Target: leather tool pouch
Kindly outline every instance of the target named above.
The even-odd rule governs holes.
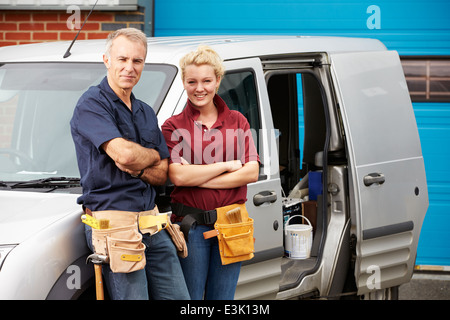
[[[137,215],[135,212],[129,212],[108,210],[106,211],[100,211],[92,212],[93,217],[97,219],[109,219],[109,229],[92,229],[92,242],[94,250],[97,254],[108,255],[110,266],[112,272],[121,273],[127,273],[143,269],[146,263],[145,254],[145,246],[142,242],[142,234],[138,232]]]
[[[165,214],[158,215],[159,211],[155,205],[155,209],[151,212],[141,212],[139,215],[139,228],[142,233],[148,232],[153,235],[163,229],[166,229],[170,236],[176,248],[178,255],[184,259],[187,255],[187,247],[185,239],[183,234],[180,230],[180,227],[171,223],[169,216]],[[145,226],[149,225],[150,227]]]
[[[217,208],[217,220],[214,226],[217,231],[217,234],[221,259],[223,265],[252,259],[254,255],[254,239],[253,235],[254,229],[254,223],[253,219],[249,217],[246,209],[245,204],[235,204],[233,205]]]
[[[113,272],[123,273],[127,273],[143,269],[146,263],[145,256],[145,246],[142,242],[142,235],[139,233],[132,233],[129,241],[122,236],[124,235],[114,234],[120,238],[109,237],[107,241],[110,263],[110,267]]]
[[[167,227],[167,231],[168,231],[174,243],[177,250],[177,254],[182,258],[186,258],[188,255],[188,251],[186,241],[183,234],[180,229],[180,226],[176,224],[169,223]]]
[[[178,225],[172,225],[169,218],[166,214],[159,215],[158,209],[155,205],[155,209],[141,212],[133,212],[109,210],[92,212],[93,217],[99,220],[104,219],[109,220],[109,229],[92,229],[92,240],[94,251],[98,254],[109,256],[109,261],[112,272],[127,273],[143,269],[146,263],[145,254],[145,246],[142,242],[142,234],[148,233],[153,235],[166,228],[170,235],[177,249],[177,253],[182,257],[187,257],[187,248],[186,243]]]

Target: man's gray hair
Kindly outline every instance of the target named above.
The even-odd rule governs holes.
[[[144,45],[147,55],[147,39],[145,34],[141,31],[135,28],[124,28],[116,30],[108,35],[107,40],[105,52],[105,54],[109,59],[110,55],[110,51],[112,46],[113,40],[120,36],[125,36],[128,40],[133,41],[140,42]]]

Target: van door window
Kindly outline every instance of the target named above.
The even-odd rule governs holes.
[[[254,134],[254,140],[259,153],[258,142],[258,134],[261,128],[258,100],[255,82],[255,78],[254,73],[248,70],[243,71],[236,71],[228,73],[224,76],[219,89],[218,94],[226,103],[231,110],[236,110],[242,113],[247,119]]]
[[[250,71],[241,71],[239,72],[227,73],[222,81],[218,94],[227,104],[230,109],[239,111],[246,116],[250,124],[251,128],[258,130],[260,129],[260,124],[257,97],[254,74]]]

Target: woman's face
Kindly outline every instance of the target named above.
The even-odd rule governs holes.
[[[216,77],[213,66],[207,65],[188,65],[185,69],[185,75],[183,84],[186,91],[189,99],[194,106],[200,108],[213,105],[213,99],[216,92],[220,84],[220,78]]]

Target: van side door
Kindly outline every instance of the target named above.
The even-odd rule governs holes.
[[[250,214],[255,220],[255,232],[261,232],[260,236],[256,235],[255,248],[256,252],[275,250],[277,256],[283,255],[283,248],[281,230],[282,206],[281,185],[279,180],[277,146],[275,138],[267,92],[260,59],[254,58],[229,61],[224,62],[227,72],[222,81],[218,93],[225,101],[230,109],[237,110],[244,114],[249,122],[251,127],[254,140],[261,161],[259,181],[248,185],[247,206]],[[279,230],[274,230],[274,223],[277,219],[280,224]]]
[[[281,259],[284,253],[283,240],[282,200],[278,161],[278,153],[267,90],[260,58],[250,58],[228,61],[224,62],[226,73],[221,83],[218,93],[227,104],[230,109],[240,111],[248,120],[251,128],[254,141],[260,157],[260,172],[258,181],[248,185],[246,206],[250,216],[254,219],[255,257],[244,263],[241,272],[235,297],[237,299],[246,299],[264,296],[268,298],[274,298],[279,288],[279,281],[281,273]]]
[[[350,207],[352,222],[357,241],[356,254],[355,276],[359,294],[390,287],[409,281],[413,271],[421,226],[428,206],[428,196],[424,164],[418,132],[409,94],[398,54],[392,50],[381,52],[363,52],[336,54],[330,55],[332,76],[345,132],[349,171]]]

